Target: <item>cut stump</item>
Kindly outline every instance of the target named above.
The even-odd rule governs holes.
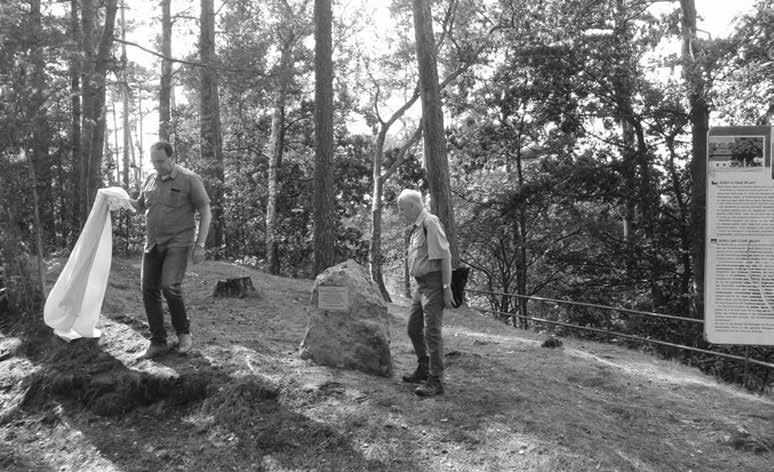
[[[250,277],[240,277],[238,278],[229,278],[231,279],[217,281],[215,288],[213,292],[213,297],[234,297],[243,298],[247,295],[257,293]]]

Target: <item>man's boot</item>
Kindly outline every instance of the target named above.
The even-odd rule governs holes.
[[[191,351],[193,342],[192,335],[187,333],[178,335],[178,354],[185,354]]]
[[[138,359],[151,359],[159,356],[166,353],[168,350],[166,343],[151,342],[146,350]]]
[[[439,395],[444,393],[443,385],[440,376],[429,376],[426,382],[415,389],[415,394],[423,397]]]
[[[416,369],[413,374],[409,375],[404,375],[402,378],[404,382],[411,383],[420,383],[426,381],[428,377],[428,368],[429,358],[424,358],[419,360],[418,365]]]

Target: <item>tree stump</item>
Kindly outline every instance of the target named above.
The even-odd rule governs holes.
[[[256,291],[250,277],[240,277],[238,278],[233,278],[218,281],[213,292],[213,297],[234,297],[243,298],[251,293],[255,293]]]
[[[561,340],[553,336],[550,336],[542,343],[541,347],[548,348],[557,348],[562,347],[563,344]]]
[[[7,294],[6,292],[6,288],[2,287],[4,288],[0,288],[0,315],[6,315],[9,310],[9,304]]]

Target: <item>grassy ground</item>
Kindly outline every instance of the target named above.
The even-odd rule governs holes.
[[[774,468],[774,401],[714,381],[696,370],[619,347],[566,339],[560,349],[542,349],[540,335],[510,328],[466,309],[447,311],[444,330],[447,367],[447,393],[442,397],[419,399],[398,377],[413,368],[414,358],[405,332],[406,316],[405,299],[391,306],[394,379],[318,366],[298,358],[297,349],[303,335],[311,281],[280,278],[225,263],[211,262],[191,267],[185,285],[195,340],[195,351],[185,357],[172,353],[155,361],[137,360],[146,345],[147,332],[139,291],[139,260],[114,260],[101,320],[102,338],[63,343],[38,321],[0,322],[0,471],[199,471],[618,471],[771,472]],[[213,299],[210,295],[217,279],[249,275],[259,293],[243,299]],[[59,267],[51,267],[52,283]]]

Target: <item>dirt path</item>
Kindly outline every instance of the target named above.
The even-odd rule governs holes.
[[[47,327],[0,325],[0,471],[224,471],[373,470],[414,471],[710,471],[771,472],[774,468],[774,403],[770,398],[751,395],[702,375],[695,370],[619,347],[566,339],[560,349],[540,348],[542,336],[510,328],[464,309],[446,313],[447,394],[439,398],[419,399],[398,377],[413,367],[413,355],[405,331],[406,311],[402,301],[389,307],[393,316],[392,347],[396,377],[379,378],[357,372],[331,369],[300,360],[295,353],[304,331],[311,281],[280,278],[225,263],[209,262],[191,269],[186,284],[195,339],[195,352],[188,356],[168,355],[157,361],[137,361],[145,345],[144,315],[139,294],[139,261],[114,260],[102,321],[103,338],[66,344],[51,336]],[[250,275],[259,295],[240,299],[212,299],[209,295],[218,278]]]

